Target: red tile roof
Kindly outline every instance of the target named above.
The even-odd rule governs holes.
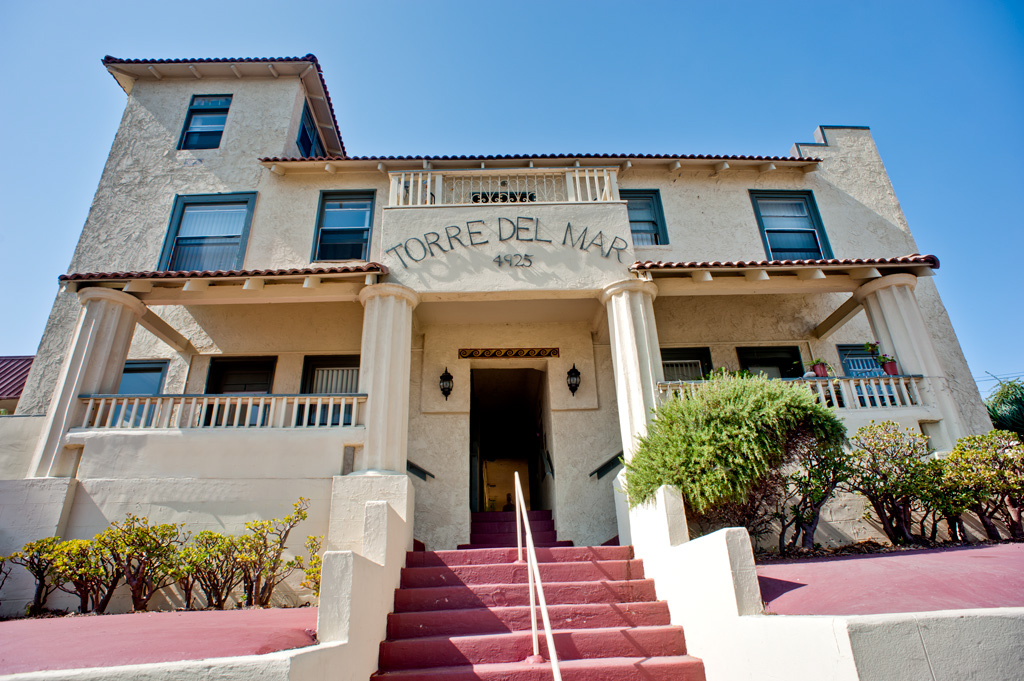
[[[6,400],[19,398],[21,396],[34,356],[11,356],[9,357],[0,357],[0,399]]]
[[[732,160],[772,162],[779,161],[818,163],[821,159],[813,157],[794,157],[733,155],[623,154],[587,154],[533,154],[425,156],[364,156],[342,157],[331,156],[310,158],[284,157],[270,157],[260,158],[259,162],[286,162],[320,160],[327,161],[441,161],[449,160],[468,161],[529,160],[534,159],[641,159],[664,160],[692,160],[725,161]]]
[[[121,64],[156,65],[165,64],[239,63],[269,63],[292,62],[311,62],[315,67],[323,90],[334,128],[338,138],[343,156],[347,153],[341,135],[331,98],[317,57],[311,53],[301,57],[250,58],[194,58],[172,59],[122,59],[107,55],[102,60],[103,66]]]
[[[373,262],[369,262],[356,265],[283,269],[212,271],[144,271],[76,273],[60,275],[58,281],[115,281],[135,279],[181,279],[263,277],[304,276],[355,273],[367,273],[386,274],[390,271],[386,266]]]
[[[824,259],[740,261],[691,261],[687,262],[657,261],[637,261],[630,266],[631,271],[686,269],[724,269],[747,268],[810,267],[845,266],[911,265],[918,266],[927,266],[937,270],[940,266],[938,258],[933,255],[912,254],[904,256],[890,258],[844,259]]]

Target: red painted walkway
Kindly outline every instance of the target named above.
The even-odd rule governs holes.
[[[997,607],[1024,606],[1024,543],[973,547],[907,551],[894,553],[773,563],[756,567],[763,596],[769,611],[778,614],[853,615]]]
[[[187,612],[162,612],[24,620],[0,621],[0,675],[31,671],[110,666],[259,654],[307,646],[315,643],[317,608],[308,608]]]

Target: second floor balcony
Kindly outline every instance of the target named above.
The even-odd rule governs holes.
[[[612,202],[620,200],[617,182],[617,167],[571,167],[567,168],[530,168],[400,171],[390,172],[390,207],[467,206],[485,204],[524,204]]]

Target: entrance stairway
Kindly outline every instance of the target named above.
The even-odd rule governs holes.
[[[483,512],[472,513],[471,521],[470,543],[457,546],[461,549],[480,549],[516,546],[515,522],[516,522],[515,512]],[[536,547],[572,547],[574,542],[557,540],[551,510],[543,511],[528,511],[528,517]]]
[[[477,548],[464,550],[409,553],[395,597],[395,611],[388,617],[387,640],[380,645],[379,671],[372,678],[381,681],[547,681],[553,678],[549,662],[525,662],[532,653],[530,614],[526,563],[516,563],[516,548]],[[632,546],[576,547],[552,546],[536,550],[562,673],[564,681],[705,681],[702,661],[687,655],[682,629],[670,624],[667,604],[656,600],[653,581],[644,578],[642,562],[633,558]],[[541,654],[548,659],[544,636],[540,634]],[[486,533],[488,543],[504,531]]]

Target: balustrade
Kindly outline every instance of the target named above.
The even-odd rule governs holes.
[[[430,170],[389,173],[391,181],[390,206],[474,205],[486,204],[608,202],[619,200],[615,168],[597,167],[574,167],[563,169],[529,169],[436,171]]]

